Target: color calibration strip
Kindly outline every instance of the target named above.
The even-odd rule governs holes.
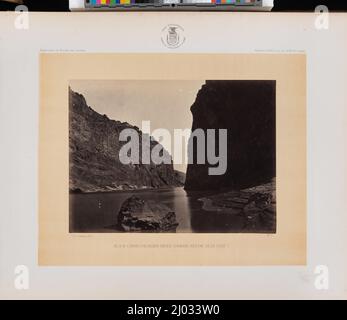
[[[158,3],[162,3],[162,1],[158,0],[149,1],[147,0],[89,0],[90,4],[93,5],[108,5],[108,6],[120,4],[145,4]]]
[[[136,3],[136,0],[90,0],[90,4],[93,5],[108,5],[125,4],[129,4]]]
[[[103,5],[108,6],[123,4],[151,4],[156,3],[160,4],[164,4],[167,2],[164,0],[89,0],[85,1],[90,5],[101,6]],[[177,3],[185,4],[186,3],[202,3],[223,4],[232,4],[236,5],[241,4],[239,5],[246,4],[254,4],[260,1],[256,0],[200,0],[202,1],[196,0],[190,0],[186,1],[184,0],[180,0],[182,1],[177,1]]]
[[[247,4],[256,3],[256,0],[213,0],[210,2],[217,4]]]

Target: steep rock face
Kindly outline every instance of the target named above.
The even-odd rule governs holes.
[[[276,81],[243,81],[211,80],[202,86],[191,109],[193,116],[192,130],[200,128],[206,132],[207,129],[228,129],[227,156],[227,170],[224,175],[217,175],[213,176],[208,174],[209,164],[188,164],[185,186],[185,190],[201,190],[231,188],[239,189],[258,185],[271,180],[276,174],[276,165],[275,161],[276,155]],[[193,153],[196,158],[196,146]],[[218,147],[218,134],[216,141]]]
[[[101,115],[88,106],[85,99],[82,95],[70,90],[69,93],[69,137],[70,159],[70,191],[75,192],[91,192],[121,190],[171,187],[183,185],[182,180],[174,169],[172,164],[166,164],[156,165],[153,163],[147,165],[141,164],[135,164],[125,165],[120,162],[119,157],[119,153],[120,149],[125,142],[119,142],[119,133],[124,129],[135,129],[139,134],[141,142],[142,133],[139,129],[125,122],[111,120],[105,115]],[[155,141],[151,141],[151,149],[159,143]]]

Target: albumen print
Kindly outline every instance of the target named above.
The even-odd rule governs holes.
[[[70,232],[175,232],[226,233],[230,232],[247,233],[276,233],[276,80],[239,80],[168,81],[76,80],[69,83],[69,150]]]

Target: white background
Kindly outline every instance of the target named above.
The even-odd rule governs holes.
[[[316,298],[321,299],[346,297],[346,211],[346,189],[347,79],[347,14],[330,14],[330,30],[316,30],[315,25],[316,16],[311,14],[247,13],[54,13],[29,13],[29,30],[16,30],[14,26],[16,14],[0,13],[0,229],[0,298],[7,299],[49,298],[176,299],[191,299]],[[39,51],[121,52],[206,53],[306,52],[308,61],[307,141],[308,145],[308,212],[308,265],[304,267],[68,267],[37,267],[38,247],[38,161]],[[180,25],[184,30],[186,42],[177,49],[166,48],[161,41],[161,30],[169,23]],[[14,269],[16,265],[26,265],[30,272],[30,290],[17,291],[14,286]],[[315,287],[315,268],[318,264],[329,266],[330,283],[329,290],[318,291]]]

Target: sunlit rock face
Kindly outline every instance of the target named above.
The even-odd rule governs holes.
[[[106,115],[101,115],[88,106],[86,100],[82,95],[70,90],[69,93],[69,142],[70,156],[69,160],[70,168],[70,192],[97,192],[108,191],[142,189],[152,189],[183,186],[185,176],[175,171],[172,164],[162,164],[158,165],[152,162],[149,164],[142,164],[141,159],[139,164],[122,164],[119,158],[119,152],[124,143],[119,140],[120,132],[124,129],[132,129],[137,131],[140,139],[143,133],[136,127],[126,122],[122,122],[109,119]],[[159,143],[153,139],[150,147],[151,149]],[[140,140],[140,151],[141,149],[141,139]]]

